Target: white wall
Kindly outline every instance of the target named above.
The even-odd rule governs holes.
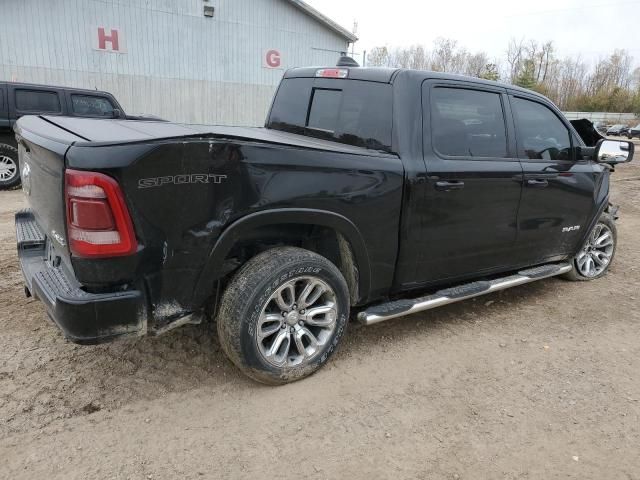
[[[632,124],[635,122],[640,124],[640,120],[632,113],[597,112],[563,112],[569,120],[580,119],[585,118],[593,122],[599,121],[610,124],[619,123],[627,124],[628,123]]]
[[[128,113],[147,113],[182,122],[261,125],[275,89],[285,68],[310,65],[333,65],[347,45],[346,40],[284,0],[24,0],[1,0],[0,5],[0,80],[53,84],[111,91],[116,96]],[[118,29],[120,44],[125,53],[114,53],[97,50],[98,26]],[[281,52],[282,69],[265,68],[264,55],[271,48]],[[204,5],[215,7],[215,17],[207,18],[202,15]]]

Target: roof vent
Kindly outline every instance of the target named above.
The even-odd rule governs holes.
[[[348,56],[341,56],[338,61],[336,65],[336,66],[343,67],[359,67],[360,65],[352,58]]]

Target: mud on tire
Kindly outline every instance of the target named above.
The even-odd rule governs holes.
[[[285,384],[308,376],[324,365],[335,351],[347,327],[350,307],[348,287],[339,269],[324,257],[304,249],[292,247],[281,247],[268,250],[249,260],[233,277],[222,296],[217,316],[217,328],[220,344],[229,358],[241,371],[254,380],[269,384]],[[291,320],[297,322],[298,311],[292,307],[288,317],[286,308],[281,312],[270,312],[274,319],[271,326],[265,322],[265,310],[273,307],[275,294],[279,301],[275,305],[279,306],[284,300],[283,288],[290,292],[296,291],[294,298],[301,299],[304,294],[304,281],[320,284],[320,290],[310,290],[315,298],[317,291],[325,291],[321,295],[330,295],[331,301],[328,305],[335,305],[335,322],[331,322],[331,332],[328,327],[322,331],[322,345],[308,358],[302,354],[298,356],[305,359],[297,364],[289,362],[287,352],[283,365],[276,365],[266,357],[263,342],[269,342],[262,337],[269,328],[274,329],[274,336],[291,329],[291,345],[296,346],[293,340],[294,328],[299,328],[296,323],[286,323]],[[310,318],[308,329],[317,328],[313,324],[315,318]],[[277,314],[281,314],[282,318],[278,324]],[[309,316],[314,308],[309,307]],[[299,346],[295,351],[300,354]],[[281,332],[275,328],[283,328]],[[294,288],[286,287],[293,284]],[[306,301],[311,295],[307,294]],[[306,322],[300,321],[301,326]]]

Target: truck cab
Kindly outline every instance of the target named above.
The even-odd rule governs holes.
[[[266,127],[394,152],[402,160],[405,178],[400,242],[392,289],[399,291],[469,278],[480,272],[488,274],[532,264],[554,261],[568,256],[590,227],[589,222],[607,205],[609,168],[581,154],[586,145],[572,125],[548,99],[529,90],[468,77],[431,72],[384,69],[297,69],[286,73],[277,94]],[[309,112],[304,102],[291,100],[303,97],[311,100]]]

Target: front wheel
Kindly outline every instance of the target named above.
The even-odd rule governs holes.
[[[340,270],[327,259],[310,251],[292,247],[282,247],[266,251],[249,260],[235,275],[223,294],[217,318],[217,329],[221,346],[232,362],[244,373],[255,380],[269,384],[284,384],[306,377],[321,367],[334,352],[347,327],[350,306],[348,288]]]
[[[590,233],[585,243],[573,260],[573,270],[564,275],[566,279],[577,281],[583,281],[596,279],[605,275],[614,257],[617,244],[617,232],[614,220],[611,215],[604,212]]]

